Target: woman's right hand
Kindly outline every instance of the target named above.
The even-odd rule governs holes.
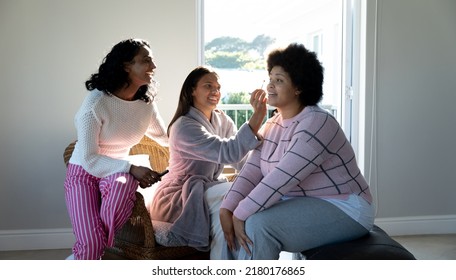
[[[145,188],[149,187],[157,182],[161,180],[160,174],[146,167],[131,165],[130,170],[130,174],[136,178],[139,182],[141,188]]]
[[[253,114],[249,120],[249,125],[254,133],[256,135],[261,126],[266,115],[267,111],[267,102],[266,93],[265,91],[261,89],[257,89],[251,93],[250,99],[250,103],[253,108]]]
[[[220,208],[219,214],[221,226],[224,233],[224,236],[228,246],[228,248],[232,251],[236,250],[235,235],[233,221],[232,216],[233,218],[233,213],[227,209],[223,208]]]

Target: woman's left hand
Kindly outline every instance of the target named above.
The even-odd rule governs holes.
[[[157,182],[161,180],[160,174],[146,167],[131,165],[130,172],[138,181],[141,188],[145,188],[149,187]]]
[[[248,244],[253,245],[253,242],[250,240],[245,231],[245,221],[240,220],[233,215],[233,223],[235,234],[236,237],[239,243],[245,250],[248,254],[249,255],[251,255],[251,252],[249,248]]]

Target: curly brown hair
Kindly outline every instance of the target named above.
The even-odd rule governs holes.
[[[125,70],[124,63],[131,62],[138,53],[141,47],[146,46],[150,48],[149,42],[141,39],[126,39],[116,44],[103,60],[102,64],[99,66],[98,73],[94,73],[85,83],[87,90],[92,90],[96,89],[110,95],[114,92],[129,84],[130,82],[128,74]],[[148,103],[151,99],[151,98],[148,92],[148,85],[144,85],[139,88],[134,97],[134,100],[143,100]]]
[[[308,106],[316,105],[323,98],[323,91],[324,69],[314,52],[309,51],[304,45],[296,43],[292,43],[285,48],[273,50],[269,55],[267,61],[267,67],[269,74],[274,66],[281,66],[289,75],[293,83],[303,94],[299,95],[301,103],[304,105]]]

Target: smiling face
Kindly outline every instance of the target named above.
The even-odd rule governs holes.
[[[280,112],[286,117],[287,117],[296,113],[296,111],[303,107],[299,99],[299,94],[301,94],[293,83],[288,73],[280,66],[274,66],[271,70],[269,75],[270,79],[269,83],[267,87],[268,97],[268,104],[272,106],[277,107]]]
[[[126,64],[125,69],[129,74],[129,78],[131,85],[139,87],[145,85],[147,85],[151,83],[156,66],[153,60],[152,55],[150,48],[146,46],[142,46],[139,50],[137,55],[133,59],[131,62]]]
[[[211,114],[212,110],[214,110],[218,104],[221,96],[220,91],[221,86],[219,84],[217,75],[212,73],[208,73],[201,77],[193,91],[192,95],[193,97],[193,106],[202,112],[210,119]]]

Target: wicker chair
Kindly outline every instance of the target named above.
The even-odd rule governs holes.
[[[209,252],[201,252],[194,248],[185,246],[177,247],[166,247],[155,243],[154,232],[150,217],[145,205],[144,199],[142,193],[136,192],[136,201],[130,217],[122,228],[116,233],[114,246],[106,249],[105,258],[124,259],[153,260],[175,260],[198,259],[209,259]],[[149,154],[150,163],[153,169],[159,171],[165,170],[168,165],[169,155],[168,149],[160,145],[148,137],[144,137],[137,145],[133,146],[130,152],[131,155],[142,154]],[[67,166],[75,145],[76,140],[68,145],[64,152],[64,161]]]

